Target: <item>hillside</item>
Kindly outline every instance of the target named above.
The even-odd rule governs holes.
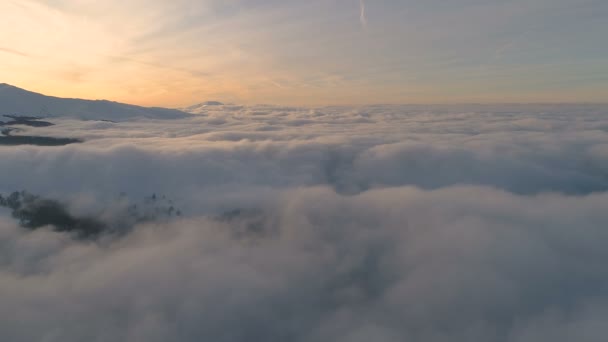
[[[166,119],[173,119],[185,117],[190,114],[178,110],[153,107],[144,107],[103,100],[89,100],[53,97],[25,90],[2,82],[0,86],[0,115],[38,116],[51,118],[58,117],[63,117],[87,120],[103,120],[122,121],[137,118]]]

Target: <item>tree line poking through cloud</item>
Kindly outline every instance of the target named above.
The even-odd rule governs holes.
[[[163,196],[159,198],[156,194],[145,198],[141,205],[124,202],[112,216],[102,215],[103,210],[97,215],[78,215],[71,213],[67,204],[60,201],[46,198],[23,191],[18,191],[5,196],[0,193],[0,206],[7,208],[11,211],[11,216],[17,220],[22,227],[33,230],[48,227],[55,231],[68,233],[77,238],[84,239],[96,238],[102,235],[113,235],[124,234],[136,224],[182,216],[181,210],[175,208],[172,201]]]

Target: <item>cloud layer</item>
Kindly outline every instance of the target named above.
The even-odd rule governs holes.
[[[19,133],[84,139],[85,143],[61,147],[0,147],[0,193],[23,189],[65,203],[72,217],[100,217],[109,222],[124,211],[114,209],[117,197],[136,199],[156,193],[172,198],[185,215],[167,220],[133,222],[127,234],[83,241],[49,227],[32,231],[21,227],[4,211],[0,218],[0,339],[10,341],[367,341],[490,341],[495,342],[604,341],[608,319],[607,222],[608,182],[607,106],[463,106],[459,107],[389,106],[305,109],[270,106],[223,106],[199,106],[193,118],[161,121],[142,119],[119,123],[52,118],[55,127],[22,127]]]

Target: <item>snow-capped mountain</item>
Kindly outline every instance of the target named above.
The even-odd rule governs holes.
[[[103,100],[89,100],[53,97],[29,91],[7,84],[1,83],[0,88],[0,115],[34,116],[51,118],[56,117],[63,117],[87,120],[103,120],[122,121],[137,118],[168,119],[187,117],[189,114],[179,110],[153,107],[144,107]]]

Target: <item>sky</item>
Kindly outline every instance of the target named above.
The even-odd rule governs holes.
[[[182,107],[209,100],[249,104],[260,103],[312,106],[338,104],[411,103],[599,102],[605,102],[608,91],[608,20],[608,2],[604,0],[424,0],[170,0],[105,0],[2,0],[0,4],[0,82],[55,96],[113,100],[148,106]]]

